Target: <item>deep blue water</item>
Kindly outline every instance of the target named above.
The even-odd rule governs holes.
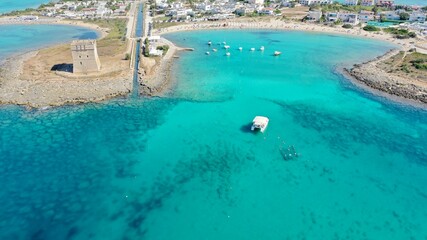
[[[332,35],[297,32],[247,31],[201,31],[171,34],[166,37],[185,47],[194,47],[196,51],[182,53],[173,68],[176,85],[167,97],[150,99],[142,98],[119,99],[97,104],[64,107],[40,111],[30,111],[12,106],[0,107],[0,223],[0,239],[335,239],[427,239],[426,185],[427,181],[427,111],[394,103],[356,88],[335,72],[336,67],[363,61],[383,53],[394,46],[371,40]],[[254,134],[249,130],[251,119],[257,115],[269,116],[270,122],[265,134]],[[231,56],[225,57],[225,49],[215,43],[224,41],[230,45]],[[258,48],[265,45],[265,51],[249,52],[250,47]],[[283,157],[293,153],[293,148],[300,155],[296,158]],[[277,50],[284,53],[278,57],[271,56]],[[215,44],[210,49],[206,44],[209,39]]]

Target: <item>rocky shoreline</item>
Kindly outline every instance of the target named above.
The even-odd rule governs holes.
[[[7,104],[22,105],[31,108],[35,108],[52,107],[73,104],[79,104],[89,102],[97,102],[129,94],[132,88],[131,77],[125,74],[113,79],[99,78],[88,81],[85,77],[77,78],[62,78],[39,80],[29,77],[24,77],[23,70],[25,62],[37,55],[40,51],[32,51],[7,59],[0,67],[0,104]]]
[[[165,94],[170,88],[172,84],[172,78],[171,69],[174,63],[174,59],[179,58],[176,54],[182,51],[188,50],[189,49],[180,48],[176,46],[171,42],[163,38],[164,43],[170,47],[166,55],[157,60],[152,59],[141,56],[141,60],[140,65],[138,71],[139,91],[139,95],[152,97],[153,96],[161,96]]]
[[[403,97],[401,98],[412,100],[420,103],[427,104],[427,84],[414,79],[400,77],[395,74],[387,72],[376,65],[379,63],[399,53],[399,50],[391,50],[385,54],[362,64],[356,64],[350,69],[345,68],[344,72],[357,81],[362,84],[373,89],[383,92],[392,96]]]

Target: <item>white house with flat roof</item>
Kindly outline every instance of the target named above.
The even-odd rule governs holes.
[[[357,5],[359,0],[345,0],[344,4],[350,6],[356,6]]]
[[[307,6],[315,4],[332,4],[333,2],[333,0],[299,0],[299,2],[301,5],[305,5]]]
[[[361,0],[361,5],[364,6],[373,6],[375,4],[374,0]]]
[[[321,18],[322,16],[322,12],[320,11],[309,11],[307,16],[307,20],[310,21],[318,22]]]
[[[414,22],[425,22],[426,20],[426,14],[422,12],[413,12],[410,14],[409,21]]]

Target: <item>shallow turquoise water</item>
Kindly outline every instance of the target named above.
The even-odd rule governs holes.
[[[46,0],[0,0],[0,14],[3,13],[10,12],[16,10],[23,10],[27,8],[36,8],[41,4],[43,4],[51,2],[52,1]]]
[[[176,85],[169,97],[149,99],[119,99],[99,104],[91,104],[40,111],[28,111],[9,105],[0,109],[0,225],[0,239],[346,239],[427,239],[427,189],[427,111],[400,105],[358,90],[335,72],[336,67],[366,60],[384,52],[393,46],[371,40],[298,32],[243,31],[213,31],[171,34],[166,37],[185,47],[194,47],[196,51],[182,53],[174,68]],[[270,117],[270,123],[265,134],[252,134],[248,125],[256,114]],[[208,39],[215,43],[226,41],[231,47],[231,56],[226,58],[224,48],[205,56]],[[285,161],[280,150],[295,147],[300,157]],[[248,52],[249,47],[258,48],[265,45],[265,52]],[[284,53],[278,57],[271,56],[276,49]]]
[[[0,25],[0,62],[6,58],[17,53],[21,53],[40,48],[54,44],[65,42],[77,39],[98,39],[99,33],[87,28],[74,26],[52,25]]]

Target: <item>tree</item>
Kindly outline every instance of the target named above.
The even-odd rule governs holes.
[[[402,12],[399,14],[400,20],[409,20],[410,15],[406,12]]]

